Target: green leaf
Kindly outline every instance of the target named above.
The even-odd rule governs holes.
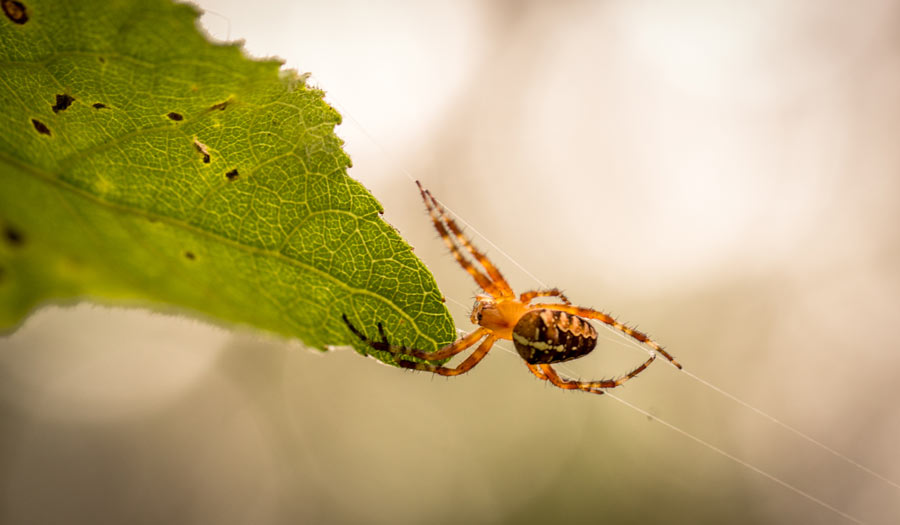
[[[381,206],[360,184],[345,175],[350,162],[333,130],[341,116],[322,100],[323,93],[305,86],[304,77],[280,70],[279,61],[253,61],[243,56],[239,45],[212,44],[196,29],[197,9],[160,0],[87,2],[24,0],[3,2],[5,16],[0,19],[0,293],[0,329],[9,330],[41,303],[81,298],[187,311],[225,322],[242,323],[301,340],[316,348],[350,343],[363,350],[341,320],[343,312],[362,330],[374,336],[376,321],[383,322],[393,341],[429,350],[454,339],[453,325],[433,278],[395,231],[380,218]]]

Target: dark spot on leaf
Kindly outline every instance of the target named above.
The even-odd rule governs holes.
[[[24,244],[24,237],[20,231],[12,227],[7,225],[4,229],[4,238],[6,242],[10,246],[15,247],[19,247]]]
[[[176,112],[171,112],[167,114],[167,117],[174,121],[179,121],[183,120],[183,116],[180,114]]]
[[[196,138],[193,143],[195,149],[202,155],[203,163],[209,164],[211,160],[208,150],[205,144],[200,142]]]
[[[230,181],[232,181],[238,178],[239,174],[237,169],[232,169],[226,173],[226,178]]]
[[[29,19],[25,5],[19,1],[13,0],[2,0],[2,8],[6,16],[13,22],[17,24],[25,24]]]
[[[97,102],[99,103],[93,103],[92,107],[96,109],[102,109],[107,107],[105,104]]]
[[[50,129],[42,122],[36,119],[31,119],[34,127],[39,133],[47,135],[51,135]]]
[[[67,94],[57,94],[56,97],[56,105],[52,106],[52,110],[56,113],[66,110],[75,100],[74,98]]]
[[[194,260],[196,259],[196,255],[193,252],[189,251],[185,251],[184,254],[185,257],[190,260]]]
[[[101,63],[106,63],[106,61],[105,57],[100,56],[99,58],[98,56],[98,61]]]
[[[219,111],[225,110],[229,103],[229,100],[228,100],[215,104],[210,107],[210,111],[215,110],[221,110]]]

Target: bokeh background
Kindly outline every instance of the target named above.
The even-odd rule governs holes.
[[[893,485],[842,460],[659,361],[616,396],[867,524],[900,522],[900,407],[900,343],[900,4],[892,1],[832,2],[354,1],[300,2],[208,0],[202,24],[218,40],[244,39],[250,55],[284,57],[286,66],[308,72],[346,119],[338,129],[355,164],[350,172],[381,200],[391,221],[433,271],[461,330],[476,287],[448,256],[425,216],[412,179],[418,178],[463,219],[519,291],[545,285],[562,287],[576,303],[607,310],[651,333],[685,364],[687,370],[893,480]],[[226,329],[180,316],[82,305],[44,308],[0,344],[0,517],[3,523],[538,523],[552,522],[851,523],[836,513],[610,397],[560,391],[535,379],[505,343],[469,375],[448,379],[389,368],[343,348],[324,354],[244,329]],[[623,372],[644,356],[612,335],[570,370],[597,379]]]

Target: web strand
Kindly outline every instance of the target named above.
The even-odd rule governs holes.
[[[756,473],[833,512],[855,523],[865,523],[860,520],[801,489],[761,469],[738,457],[731,454],[707,441],[695,436],[633,404],[606,390],[605,394],[611,398],[680,434],[731,460]]]
[[[864,465],[798,429],[788,424],[721,388],[682,368],[680,371],[707,388],[753,412],[772,423],[782,428],[851,465],[863,472],[899,490],[900,484]],[[646,351],[646,349],[622,334],[615,331],[616,336],[630,347],[642,351]]]

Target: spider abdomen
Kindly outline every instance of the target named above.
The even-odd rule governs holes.
[[[583,318],[560,311],[547,309],[537,309],[526,312],[517,322],[513,330],[513,343],[521,357],[529,364],[548,364],[566,361],[580,357],[592,351],[596,345],[597,333],[593,326]]]

